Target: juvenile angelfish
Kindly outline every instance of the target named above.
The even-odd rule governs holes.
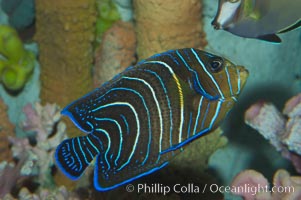
[[[287,32],[301,26],[301,0],[219,0],[218,10],[214,20],[211,22],[215,29],[222,29],[239,36],[249,38],[255,38],[276,43],[280,43],[281,39],[275,34]]]
[[[96,157],[94,172],[94,184],[96,189],[100,191],[110,190],[156,171],[166,166],[171,158],[178,154],[183,147],[216,127],[227,114],[233,106],[246,81],[248,74],[247,70],[243,67],[235,65],[226,59],[197,49],[187,48],[188,49],[171,50],[151,57],[138,63],[137,65],[130,67],[90,93],[70,104],[62,110],[62,114],[68,116],[80,130],[87,133],[87,135],[64,140],[57,148],[55,155],[57,166],[71,179],[78,179],[93,159]]]

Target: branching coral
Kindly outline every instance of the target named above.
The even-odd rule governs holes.
[[[61,186],[61,187],[53,189],[54,190],[43,189],[37,193],[32,193],[26,188],[25,187],[21,189],[18,195],[18,199],[21,200],[56,200],[54,199],[61,200],[65,200],[70,199],[75,200],[79,200],[80,198],[74,193],[69,192],[64,186]],[[7,200],[14,200],[14,198],[10,195],[9,194],[4,197]]]
[[[287,101],[283,110],[283,114],[280,113],[274,105],[270,103],[260,102],[253,105],[246,111],[245,116],[245,120],[248,125],[257,130],[279,151],[281,152],[284,157],[291,160],[295,167],[298,172],[301,173],[301,108],[301,93]]]
[[[19,90],[24,87],[25,84],[29,77],[32,73],[34,67],[35,57],[34,53],[25,49],[22,42],[18,36],[17,32],[12,28],[6,25],[0,25],[0,79],[6,88],[10,90]]]
[[[266,178],[260,173],[254,170],[247,170],[243,171],[236,176],[232,182],[231,187],[233,193],[243,197],[244,200],[297,200],[301,199],[301,176],[291,176],[287,171],[280,169],[274,174],[273,183],[273,187],[270,187],[268,182]]]
[[[65,124],[60,121],[60,116],[58,107],[54,104],[48,104],[42,107],[38,102],[35,106],[35,109],[29,104],[23,108],[27,118],[23,125],[24,130],[31,131],[35,133],[35,139],[34,143],[30,142],[28,138],[15,138],[11,137],[9,138],[12,144],[12,149],[14,157],[18,158],[22,156],[25,151],[27,154],[27,158],[23,165],[21,169],[21,175],[29,175],[37,177],[42,187],[47,185],[49,188],[53,183],[53,179],[51,173],[51,167],[54,165],[53,154],[56,147],[65,137]]]
[[[65,199],[80,199],[76,192],[70,192],[63,186],[58,188],[54,185],[52,173],[52,168],[54,165],[54,160],[53,155],[56,147],[66,136],[65,132],[66,126],[60,119],[59,107],[54,104],[47,104],[44,106],[36,102],[34,109],[29,103],[23,110],[26,115],[27,119],[22,125],[23,129],[34,133],[34,140],[27,138],[19,138],[9,137],[12,147],[13,156],[19,160],[16,166],[4,163],[1,171],[1,164],[0,167],[0,196],[7,200],[16,199],[8,193],[12,191],[11,190],[22,177],[30,177],[39,184],[39,188],[33,193],[28,190],[25,184],[18,194],[18,199],[23,200]]]
[[[22,181],[20,180],[26,177],[20,173],[22,167],[26,160],[27,156],[23,153],[20,159],[17,164],[12,163],[8,163],[5,161],[1,162],[0,165],[0,198],[4,197],[4,196],[10,192],[12,188],[16,185],[17,181]]]

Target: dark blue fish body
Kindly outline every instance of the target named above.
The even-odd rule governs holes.
[[[140,62],[136,66],[130,67],[99,88],[72,103],[62,110],[62,114],[69,116],[78,128],[87,133],[86,136],[78,137],[65,140],[58,146],[55,156],[58,167],[71,179],[78,179],[92,160],[96,157],[94,176],[94,184],[97,190],[104,191],[112,189],[158,170],[167,165],[169,160],[178,153],[181,148],[186,144],[215,128],[232,107],[247,78],[247,71],[242,67],[236,66],[226,59],[195,49],[180,49],[158,54]]]

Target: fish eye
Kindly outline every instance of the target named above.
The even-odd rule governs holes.
[[[223,66],[223,62],[222,59],[218,58],[213,59],[210,63],[210,70],[215,73],[220,71],[221,70]]]

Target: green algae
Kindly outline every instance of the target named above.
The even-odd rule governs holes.
[[[96,38],[97,42],[101,42],[101,38],[104,32],[110,28],[114,23],[120,19],[120,15],[115,5],[112,0],[98,0],[97,3],[98,19],[97,17],[96,24]]]
[[[5,25],[0,25],[0,80],[3,84],[8,90],[16,91],[22,89],[26,83],[33,71],[35,59],[34,53],[25,49],[22,42],[17,33],[16,30],[9,26]]]

